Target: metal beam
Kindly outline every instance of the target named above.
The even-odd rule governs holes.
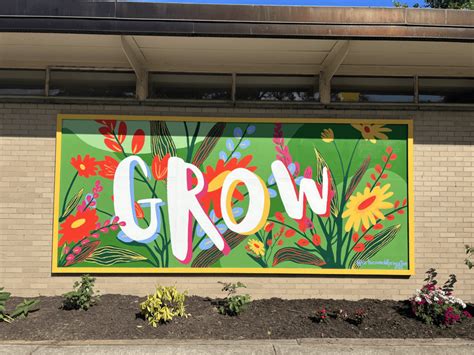
[[[336,43],[326,57],[321,65],[319,79],[319,85],[320,99],[321,103],[327,104],[330,103],[331,97],[330,98],[331,87],[330,83],[332,78],[339,68],[348,54],[351,42],[347,40],[341,40],[336,42]]]
[[[123,36],[122,34],[121,39],[122,49],[136,75],[136,93],[137,99],[143,101],[148,97],[148,72],[145,58],[143,54],[137,44],[133,36]]]

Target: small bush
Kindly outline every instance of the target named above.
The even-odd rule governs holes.
[[[39,309],[39,300],[35,299],[29,300],[25,299],[15,307],[15,310],[10,314],[6,314],[6,303],[10,298],[11,293],[3,291],[3,286],[0,290],[0,321],[5,321],[10,323],[16,318],[20,319],[21,318],[26,318],[30,312],[35,311]]]
[[[158,286],[154,294],[147,296],[147,300],[140,304],[141,313],[149,323],[155,328],[158,324],[170,321],[177,316],[182,317],[186,317],[189,315],[185,313],[185,304],[186,292],[182,293],[178,292],[175,286],[171,287],[162,286]]]
[[[226,283],[218,282],[224,285],[222,289],[223,292],[227,292],[227,296],[225,298],[218,307],[218,313],[231,316],[237,316],[245,311],[251,301],[251,297],[247,294],[243,295],[237,294],[237,288],[247,288],[243,283],[239,282],[235,284],[233,283]]]
[[[327,323],[329,319],[327,310],[323,307],[322,309],[317,311],[315,316],[314,317],[314,321],[318,323]]]
[[[75,282],[73,286],[73,290],[63,295],[64,298],[62,308],[66,310],[87,310],[99,302],[100,296],[98,295],[99,291],[94,291],[94,286],[96,279],[87,274],[81,276],[81,280]]]
[[[358,326],[362,324],[364,320],[367,316],[367,312],[363,309],[357,309],[352,317],[350,318],[351,322],[352,323]]]
[[[450,326],[472,316],[468,312],[463,310],[466,306],[462,300],[453,296],[454,284],[457,282],[455,274],[451,274],[448,279],[442,287],[437,286],[436,276],[437,276],[436,270],[432,268],[426,272],[427,276],[424,281],[426,282],[422,289],[417,291],[409,300],[413,314],[419,319],[425,323],[441,326]]]

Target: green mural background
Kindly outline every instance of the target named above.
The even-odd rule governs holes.
[[[227,272],[354,273],[405,274],[412,271],[412,246],[410,224],[410,166],[411,122],[404,121],[354,120],[283,120],[274,123],[243,119],[238,122],[220,122],[216,119],[188,120],[118,116],[114,117],[70,115],[58,119],[57,164],[53,272]],[[152,178],[148,179],[137,172],[135,176],[135,200],[159,196],[166,203],[167,159],[171,156],[178,156],[200,168],[210,190],[202,197],[201,204],[232,249],[226,257],[218,251],[196,222],[193,227],[193,258],[189,264],[182,264],[173,257],[170,241],[167,205],[161,207],[162,227],[155,240],[146,244],[130,242],[120,229],[120,216],[115,216],[113,204],[113,178],[117,164],[128,155],[139,155],[150,167]],[[218,202],[225,173],[239,167],[250,169],[265,181],[271,197],[270,215],[264,227],[254,235],[242,236],[228,230],[222,219]],[[307,207],[304,219],[295,222],[286,214],[271,172],[271,163],[277,159],[283,161],[298,185],[303,176],[320,182],[322,167],[328,167],[331,177],[333,194],[329,218],[317,216]],[[237,222],[245,216],[247,204],[245,187],[240,186],[234,196],[233,212]],[[144,228],[148,225],[150,210],[135,204],[139,224]]]

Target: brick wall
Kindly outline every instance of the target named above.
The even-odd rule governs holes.
[[[416,275],[409,278],[395,277],[263,276],[189,275],[143,276],[98,276],[98,287],[104,293],[122,293],[143,295],[153,290],[156,284],[176,284],[181,289],[187,289],[192,294],[214,296],[219,294],[218,280],[241,281],[247,284],[249,293],[256,297],[272,297],[295,298],[310,297],[355,299],[366,298],[404,299],[422,284],[425,270],[430,267],[438,268],[442,281],[450,272],[458,275],[457,294],[466,300],[474,301],[474,271],[469,271],[464,264],[464,243],[474,244],[474,113],[470,111],[450,111],[300,110],[205,108],[183,108],[140,106],[76,105],[0,103],[0,285],[17,295],[26,296],[60,294],[71,288],[74,276],[52,276],[50,271],[52,230],[56,115],[60,113],[169,115],[270,117],[414,118],[415,126],[414,168],[415,182],[415,223]]]

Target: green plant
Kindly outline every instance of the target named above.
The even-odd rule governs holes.
[[[409,299],[413,314],[419,319],[425,323],[430,324],[434,324],[440,326],[450,326],[467,318],[471,318],[471,314],[467,310],[463,311],[466,306],[462,300],[453,296],[454,284],[457,282],[455,274],[451,274],[448,279],[442,287],[437,286],[436,278],[437,274],[436,270],[432,268],[426,272],[427,276],[424,280],[426,283],[421,290],[417,290],[416,294]]]
[[[354,314],[352,318],[351,316],[351,322],[356,325],[361,325],[366,317],[367,317],[367,312],[363,309],[357,309]]]
[[[314,321],[318,323],[328,323],[329,319],[328,316],[329,316],[327,311],[326,308],[323,307],[322,309],[317,311],[315,317],[314,316]]]
[[[158,286],[154,294],[152,295],[148,295],[146,300],[140,304],[141,313],[145,318],[149,324],[155,327],[160,323],[164,323],[170,321],[176,316],[183,317],[190,315],[185,313],[185,300],[187,292],[180,293],[175,286]]]
[[[96,279],[87,274],[81,276],[81,280],[75,282],[73,286],[73,290],[63,295],[64,298],[62,308],[68,310],[79,310],[77,309],[87,310],[94,305],[99,301],[99,297],[98,292],[94,290],[94,286]]]
[[[474,254],[474,248],[469,246],[470,245],[465,245],[465,252],[467,256],[465,260],[465,264],[467,265],[469,269],[472,269],[473,265],[473,263],[471,259]]]
[[[231,316],[236,316],[245,311],[251,301],[250,295],[246,294],[245,295],[237,294],[237,288],[247,288],[244,284],[240,282],[234,283],[226,283],[218,282],[224,285],[222,289],[223,292],[227,292],[227,296],[225,298],[218,307],[219,314],[225,314]]]
[[[10,314],[6,314],[6,303],[10,298],[11,294],[9,292],[5,292],[3,286],[0,290],[0,321],[5,321],[10,323],[16,318],[26,318],[30,312],[35,311],[39,309],[39,300],[35,299],[29,300],[25,299],[15,307],[15,310]]]

